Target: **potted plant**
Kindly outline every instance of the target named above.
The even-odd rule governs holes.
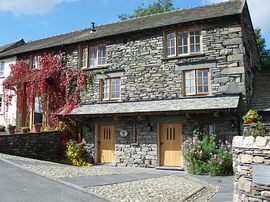
[[[260,119],[260,117],[257,111],[255,110],[249,110],[243,117],[244,123],[249,124],[258,122]]]
[[[30,131],[29,127],[22,127],[21,130],[22,133],[28,133]]]
[[[37,123],[34,125],[34,129],[36,133],[40,133],[41,131],[42,124],[41,123]]]
[[[7,124],[8,134],[13,135],[11,134],[15,134],[15,132],[16,126],[15,126],[11,124]]]

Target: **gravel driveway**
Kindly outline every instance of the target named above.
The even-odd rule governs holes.
[[[0,154],[0,159],[6,159],[16,164],[25,169],[43,176],[64,181],[79,186],[90,193],[94,193],[102,197],[113,201],[136,202],[143,202],[147,201],[156,202],[160,201],[165,202],[169,201],[173,202],[188,201],[193,201],[200,202],[207,201],[218,191],[218,187],[192,177],[183,172],[175,171],[159,171],[155,169],[139,168],[128,168],[104,166],[77,167],[50,162],[31,159],[3,154]],[[97,184],[102,181],[99,185],[92,185],[82,186],[91,180],[95,180]],[[128,178],[132,176],[134,178],[127,179],[123,179],[123,176]]]

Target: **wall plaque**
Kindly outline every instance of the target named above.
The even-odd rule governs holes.
[[[266,185],[270,185],[270,165],[254,165],[252,166],[253,174],[252,180],[254,183]]]

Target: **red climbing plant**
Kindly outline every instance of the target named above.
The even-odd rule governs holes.
[[[16,62],[16,64],[11,65],[11,73],[5,80],[3,83],[5,95],[4,97],[5,103],[8,107],[11,103],[11,100],[14,95],[13,90],[17,96],[17,109],[21,111],[26,103],[29,108],[34,105],[35,97],[42,97],[43,101],[44,102],[48,103],[49,127],[54,128],[59,127],[59,120],[55,115],[61,112],[64,116],[70,113],[75,108],[76,108],[80,100],[80,91],[87,86],[87,82],[90,75],[86,75],[86,73],[76,68],[67,67],[67,62],[64,52],[57,55],[50,53],[46,53],[40,57],[39,61],[40,65],[39,69],[30,67],[29,62],[25,60],[20,60]]]

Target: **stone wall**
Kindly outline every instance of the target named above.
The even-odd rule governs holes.
[[[61,142],[61,136],[56,132],[44,132],[40,133],[29,133],[25,134],[5,135],[0,135],[0,153],[15,155],[32,158],[43,160],[48,160],[55,161],[63,159],[64,149]]]
[[[259,136],[255,138],[252,136],[236,136],[233,140],[233,163],[235,176],[234,179],[234,202],[242,201],[245,202],[253,201],[254,202],[266,202],[270,201],[270,137],[263,137]]]
[[[108,77],[121,77],[121,101],[128,101],[154,100],[165,99],[176,99],[184,96],[183,71],[192,68],[209,68],[211,75],[211,94],[215,95],[237,93],[241,93],[245,95],[245,81],[244,76],[245,68],[243,59],[244,55],[242,35],[242,30],[240,24],[240,19],[234,18],[235,19],[227,18],[229,19],[198,23],[202,28],[203,48],[203,53],[195,56],[177,57],[168,59],[164,57],[164,51],[163,34],[166,28],[160,29],[156,29],[153,31],[146,31],[128,36],[115,37],[108,40],[107,45],[108,67],[103,70],[104,74],[97,76],[92,84],[90,84],[88,91],[83,94],[82,104],[92,103],[100,101],[100,79]],[[188,26],[188,25],[180,25],[175,27]]]

